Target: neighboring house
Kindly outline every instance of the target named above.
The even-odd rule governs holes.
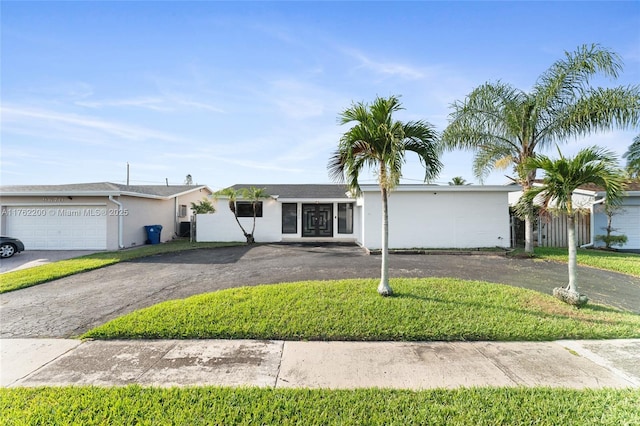
[[[449,248],[508,247],[510,239],[508,192],[513,191],[514,186],[469,186],[401,185],[389,194],[389,247],[394,249],[411,248]],[[255,238],[257,242],[326,241],[354,242],[369,249],[381,249],[381,201],[380,190],[377,185],[362,185],[362,195],[356,198],[352,196],[343,185],[252,185],[234,185],[234,188],[253,186],[264,189],[272,197],[262,201],[256,223]],[[227,205],[227,199],[217,199],[216,214],[197,216],[197,241],[244,241],[244,237]],[[239,219],[246,229],[251,229],[253,219],[249,203],[238,200]]]
[[[145,225],[162,225],[161,242],[173,239],[180,230],[181,222],[189,222],[191,214],[190,204],[212,195],[211,189],[206,186],[178,185],[174,186],[160,185],[139,186],[104,182],[80,184],[0,186],[0,230],[2,234],[22,239],[27,250],[116,250],[145,244],[147,240]]]
[[[575,207],[582,210],[576,222],[576,233],[578,245],[588,247],[592,246],[599,247],[604,247],[604,243],[594,241],[596,235],[606,235],[607,217],[602,206],[605,200],[605,191],[601,188],[590,185],[575,190],[572,199]],[[616,229],[612,234],[617,235],[625,234],[628,238],[627,244],[617,248],[633,250],[640,250],[640,183],[636,182],[628,184],[622,200],[621,210],[615,213],[612,220],[612,227]],[[564,214],[552,214],[538,218],[537,229],[537,240],[539,246],[566,247],[566,218]],[[511,206],[515,205],[522,193],[520,190],[509,195],[509,202]]]

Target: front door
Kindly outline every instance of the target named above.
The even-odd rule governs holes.
[[[303,222],[302,237],[333,237],[333,232],[332,226],[333,224],[333,204],[303,204],[302,207]]]

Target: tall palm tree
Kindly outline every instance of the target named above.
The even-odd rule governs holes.
[[[340,125],[356,123],[341,138],[337,148],[328,163],[328,170],[332,179],[337,182],[346,183],[351,192],[357,196],[361,191],[358,180],[361,172],[365,167],[373,170],[376,174],[382,197],[382,254],[381,277],[378,293],[384,296],[392,295],[393,291],[389,284],[388,247],[388,193],[399,184],[402,166],[405,162],[405,155],[407,151],[415,152],[425,168],[425,181],[435,178],[443,167],[439,159],[440,150],[437,142],[438,136],[432,125],[424,121],[412,121],[405,123],[393,119],[393,113],[403,109],[397,96],[386,98],[377,97],[372,104],[354,103],[339,115]]]
[[[640,135],[637,135],[634,139],[627,152],[622,156],[627,159],[627,163],[626,168],[629,175],[632,179],[640,179]]]
[[[569,282],[566,288],[556,288],[553,295],[569,303],[580,305],[586,303],[586,296],[581,296],[578,292],[576,268],[576,256],[575,219],[576,212],[572,200],[572,193],[582,185],[593,184],[603,188],[606,192],[606,200],[609,205],[614,205],[619,202],[624,188],[624,177],[623,172],[618,166],[618,158],[610,151],[596,147],[582,149],[574,158],[565,158],[557,149],[561,158],[554,160],[542,155],[528,158],[523,164],[523,172],[528,173],[534,172],[539,169],[544,171],[545,175],[540,186],[531,187],[524,194],[521,200],[525,205],[533,203],[537,196],[541,201],[543,209],[548,209],[551,205],[567,214],[568,269]]]
[[[454,176],[448,184],[452,186],[460,186],[467,185],[467,183],[465,179],[460,176]]]
[[[270,195],[266,193],[266,190],[253,187],[235,189],[230,187],[218,191],[213,195],[217,198],[223,197],[228,199],[228,205],[230,210],[234,215],[236,221],[246,239],[248,245],[255,243],[254,235],[256,222],[257,208],[259,200],[268,198]],[[239,198],[251,202],[253,213],[253,225],[250,233],[245,229],[238,218],[236,203]]]
[[[539,77],[530,92],[525,92],[502,82],[484,84],[472,91],[463,102],[456,102],[452,105],[453,111],[450,115],[450,122],[443,134],[444,145],[451,149],[460,148],[476,151],[473,166],[474,173],[481,181],[494,169],[504,169],[511,165],[515,174],[514,181],[521,185],[524,191],[528,190],[536,177],[536,170],[524,171],[523,163],[542,149],[548,148],[555,143],[563,143],[572,138],[582,137],[599,131],[637,126],[640,120],[640,85],[610,88],[590,88],[590,79],[598,74],[616,79],[622,68],[621,59],[613,52],[596,44],[580,46],[574,53],[565,52],[565,58],[557,61]],[[533,253],[533,208],[525,213],[525,251]]]

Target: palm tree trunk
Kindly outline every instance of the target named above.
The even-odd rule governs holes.
[[[532,214],[528,213],[525,217],[525,253],[534,254],[533,240],[534,226],[533,228],[534,219]]]
[[[588,301],[588,297],[579,293],[578,294],[577,275],[577,253],[575,233],[575,213],[570,205],[567,211],[567,231],[568,253],[568,266],[569,282],[566,287],[562,287],[554,288],[553,295],[559,299],[565,302],[578,307],[585,305]]]
[[[388,246],[388,197],[387,188],[383,185],[381,185],[382,203],[382,249],[381,272],[381,279],[377,290],[380,295],[385,296],[392,296],[393,291],[389,284]]]
[[[229,208],[233,214],[236,221],[247,241],[250,244],[249,234],[246,231],[240,222],[237,215],[237,211],[235,205],[235,200],[229,200]]]
[[[534,213],[534,206],[532,201],[531,204],[527,206],[527,213],[525,216],[525,253],[533,254],[534,252],[533,238],[534,230],[534,222],[535,218]],[[522,186],[523,192],[524,193],[529,190],[532,186],[536,176],[536,170],[528,174]]]
[[[568,253],[568,266],[569,282],[567,288],[570,292],[576,293],[578,292],[577,285],[577,254],[575,234],[575,213],[572,212],[567,215],[567,231]]]

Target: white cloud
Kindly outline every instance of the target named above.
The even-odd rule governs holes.
[[[341,49],[346,55],[357,60],[359,63],[358,67],[367,69],[377,74],[385,76],[396,76],[410,80],[416,80],[424,78],[429,74],[428,70],[402,63],[382,61],[373,59],[358,50],[346,48],[345,49]]]
[[[120,99],[85,101],[76,101],[75,104],[81,106],[91,108],[120,107],[137,107],[157,111],[171,111],[174,109],[163,105],[165,102],[162,98],[144,97],[138,98]]]
[[[7,105],[0,107],[2,114],[3,132],[23,132],[27,129],[38,128],[42,137],[50,137],[54,134],[56,138],[65,139],[65,134],[56,133],[63,131],[73,138],[73,132],[78,131],[81,135],[88,131],[99,134],[113,136],[127,140],[157,140],[169,142],[181,141],[178,137],[165,133],[142,127],[114,122],[68,113],[60,113],[54,111]],[[52,129],[57,132],[50,133]]]
[[[172,95],[165,97],[144,97],[117,99],[96,100],[92,101],[88,100],[76,101],[75,104],[81,106],[91,108],[122,107],[133,107],[151,110],[161,112],[169,112],[178,110],[181,107],[185,107],[188,109],[198,109],[218,113],[224,113],[222,109],[206,103],[192,100],[176,95]]]

